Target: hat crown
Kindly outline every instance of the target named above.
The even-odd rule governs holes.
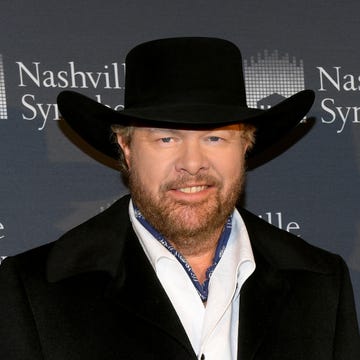
[[[234,123],[248,123],[256,127],[256,142],[248,156],[253,157],[276,142],[292,130],[301,121],[314,102],[314,92],[310,90],[302,91],[265,110],[249,108],[246,104],[245,87],[240,50],[232,43],[223,39],[197,37],[156,40],[141,44],[130,51],[126,59],[126,72],[125,109],[116,111],[84,95],[71,91],[62,91],[58,97],[58,106],[62,115],[74,130],[87,142],[99,151],[116,159],[118,155],[118,148],[109,141],[112,124],[128,125],[135,121],[152,126],[167,127],[171,126],[191,128],[216,127]]]
[[[129,52],[126,58],[126,75],[125,108],[132,108],[161,105],[194,104],[210,104],[246,106],[245,86],[242,69],[242,58],[239,49],[231,42],[215,38],[190,37],[188,38],[175,38],[156,40],[139,45]]]

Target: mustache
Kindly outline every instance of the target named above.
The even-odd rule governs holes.
[[[174,189],[183,188],[188,186],[199,185],[205,185],[210,186],[221,187],[222,183],[219,179],[212,175],[202,174],[197,175],[193,175],[184,174],[176,179],[168,181],[162,184],[160,188],[161,190],[166,191]]]

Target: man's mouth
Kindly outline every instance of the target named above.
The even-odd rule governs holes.
[[[181,188],[177,189],[179,191],[185,193],[196,193],[204,190],[208,188],[208,186],[207,185],[203,185],[201,186],[194,186]]]

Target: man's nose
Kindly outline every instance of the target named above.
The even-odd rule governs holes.
[[[206,155],[206,151],[200,143],[196,141],[190,141],[188,142],[184,142],[179,150],[176,165],[176,170],[180,172],[186,172],[192,175],[195,175],[204,170],[207,170],[209,167],[209,161]]]

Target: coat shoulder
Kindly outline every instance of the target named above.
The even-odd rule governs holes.
[[[250,212],[244,209],[238,209],[245,223],[254,252],[260,254],[269,262],[281,269],[288,270],[304,270],[325,273],[332,273],[343,266],[343,261],[340,256],[318,247],[311,244],[300,237],[278,228],[262,219]]]
[[[124,196],[107,209],[68,231],[55,241],[46,244],[9,257],[4,260],[0,266],[0,275],[11,272],[15,274],[18,272],[24,276],[32,274],[36,272],[38,276],[48,276],[56,278],[60,276],[59,272],[67,270],[69,272],[82,269],[82,271],[91,270],[92,265],[96,269],[95,264],[99,263],[100,259],[104,259],[104,270],[109,271],[110,262],[112,255],[121,253],[122,239],[125,238],[130,224],[128,216],[128,212],[129,196]]]

